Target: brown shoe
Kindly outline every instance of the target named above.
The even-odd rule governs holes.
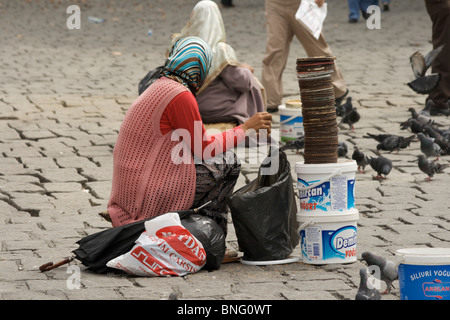
[[[239,257],[237,252],[227,249],[226,250],[224,257],[222,261],[222,263],[226,263],[235,262],[241,260],[241,257]]]
[[[104,212],[100,212],[99,215],[107,221],[110,222],[112,222],[111,218],[108,212],[109,211],[102,211]]]

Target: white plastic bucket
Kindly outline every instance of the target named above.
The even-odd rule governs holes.
[[[401,256],[401,261],[398,268],[400,291],[400,300],[450,300],[450,248],[408,248],[406,249],[400,249],[396,251],[396,255]]]
[[[336,163],[314,164],[305,164],[302,162],[296,162],[295,168],[297,175],[297,188],[299,193],[300,203],[300,213],[330,214],[339,213],[344,213],[351,209],[355,208],[355,175],[357,168],[356,160],[340,160]]]
[[[287,142],[292,141],[304,135],[303,120],[302,112],[300,108],[288,108],[284,105],[280,105],[278,110],[280,115],[280,140],[283,142]]]
[[[297,214],[297,220],[300,224],[299,228],[301,249],[302,262],[309,264],[323,264],[346,263],[352,263],[356,261],[357,257],[356,253],[357,241],[357,221],[359,218],[359,213],[357,209],[353,209],[345,214],[322,215],[306,214]]]

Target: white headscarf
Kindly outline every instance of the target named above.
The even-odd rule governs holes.
[[[190,19],[181,31],[181,34],[177,34],[175,38],[173,39],[172,44],[182,37],[191,36],[199,37],[206,41],[211,47],[213,56],[211,68],[208,76],[198,93],[205,89],[221,72],[227,65],[239,66],[240,64],[237,59],[234,49],[226,43],[226,37],[224,23],[219,9],[216,3],[210,0],[200,0],[195,6],[192,11]]]

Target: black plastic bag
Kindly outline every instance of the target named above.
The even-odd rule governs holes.
[[[146,76],[139,82],[138,89],[139,95],[140,95],[155,81],[161,76],[161,73],[164,67],[160,66],[148,72]]]
[[[219,269],[225,254],[226,247],[225,240],[225,236],[222,230],[214,220],[208,217],[198,214],[193,214],[181,219],[181,224],[193,235],[201,242],[206,252],[206,262],[202,269],[209,270],[215,270]]]
[[[285,153],[278,149],[272,149],[267,158],[263,161],[256,179],[234,193],[230,199],[229,205],[239,246],[244,253],[243,259],[247,261],[270,261],[287,259],[298,244],[300,239],[298,231],[299,224],[296,219],[297,208],[290,166]],[[270,174],[264,174],[269,167],[278,169]]]

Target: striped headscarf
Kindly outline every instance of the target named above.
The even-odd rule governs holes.
[[[178,82],[186,86],[195,95],[201,87],[207,77],[211,65],[212,57],[212,52],[210,46],[203,40],[197,37],[189,36],[180,39],[174,44],[165,63],[162,75]]]

